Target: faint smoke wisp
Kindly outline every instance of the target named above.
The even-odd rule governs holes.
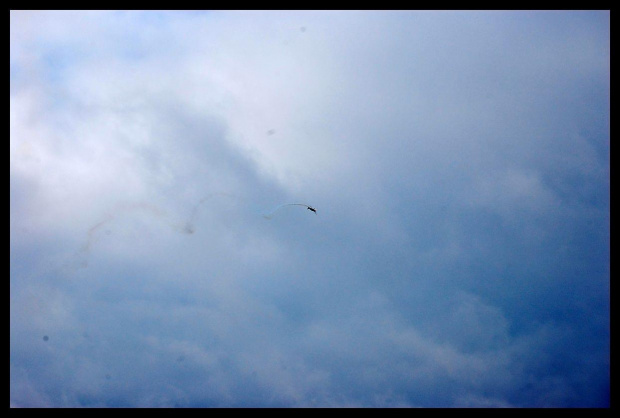
[[[103,218],[88,229],[86,235],[86,241],[80,247],[60,268],[61,272],[65,274],[73,273],[79,269],[87,268],[94,243],[100,239],[102,230],[107,234],[111,233],[111,227],[114,221],[133,212],[143,212],[151,215],[158,219],[165,220],[166,216],[165,212],[156,206],[142,202],[139,203],[123,204],[116,207]]]
[[[205,202],[206,202],[216,197],[224,196],[229,198],[234,197],[233,195],[228,193],[222,192],[216,192],[208,195],[199,200],[197,204],[192,208],[190,215],[187,221],[186,221],[180,231],[185,234],[193,234],[196,230],[196,223],[198,219],[200,213]]]
[[[150,215],[164,223],[175,231],[184,234],[191,235],[196,231],[198,219],[205,203],[216,197],[224,196],[227,197],[233,197],[233,195],[223,192],[219,192],[209,194],[198,201],[192,208],[188,219],[184,222],[175,222],[171,221],[165,211],[154,205],[144,202],[125,204],[121,204],[106,214],[104,218],[97,222],[87,230],[86,236],[86,240],[67,262],[60,267],[63,273],[72,273],[79,269],[87,268],[94,244],[100,239],[103,232],[110,234],[115,221],[136,212]]]

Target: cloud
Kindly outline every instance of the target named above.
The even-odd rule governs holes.
[[[609,12],[151,12],[11,12],[10,179],[11,215],[11,406],[62,406],[291,406],[436,407],[609,406]],[[265,221],[263,215],[283,203],[304,202],[318,208],[317,216],[295,205]]]

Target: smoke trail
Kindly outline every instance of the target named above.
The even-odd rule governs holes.
[[[138,203],[122,204],[116,206],[113,210],[106,214],[104,218],[96,223],[87,230],[85,242],[76,250],[72,256],[59,267],[60,273],[69,274],[73,273],[79,269],[83,269],[88,267],[89,260],[91,256],[91,252],[93,245],[100,237],[104,226],[111,224],[113,221],[123,217],[123,215],[137,211],[142,211],[150,214],[154,216],[158,219],[165,219],[166,215],[164,211],[153,205],[143,202]],[[106,233],[110,232],[108,229]]]
[[[295,203],[291,203],[289,204],[284,204],[277,207],[270,212],[266,214],[263,214],[263,218],[268,219],[266,220],[271,220],[275,213],[280,209],[286,206],[303,206],[311,210],[311,206],[305,204]]]
[[[86,241],[74,254],[69,260],[62,265],[62,269],[66,271],[71,272],[81,268],[87,268],[93,245],[100,237],[105,225],[109,226],[114,221],[133,212],[140,211],[151,215],[163,222],[177,232],[189,235],[193,234],[197,229],[196,224],[203,205],[208,201],[215,197],[219,196],[234,197],[230,193],[217,192],[209,194],[201,199],[192,207],[189,218],[182,224],[170,221],[165,211],[154,205],[145,202],[122,204],[117,206],[101,220],[89,228],[86,234]]]
[[[96,237],[95,233],[105,225],[114,220],[114,216],[110,215],[107,215],[106,218],[92,226],[87,232],[87,238],[86,242],[82,245],[76,253],[74,257],[77,264],[76,268],[84,268],[88,267],[88,259],[92,245]]]
[[[234,197],[234,195],[223,192],[215,192],[207,195],[199,200],[191,209],[188,219],[184,222],[172,222],[169,218],[165,211],[154,205],[145,202],[131,203],[126,203],[118,205],[110,211],[101,219],[87,229],[84,243],[61,263],[50,269],[49,266],[29,276],[28,280],[40,277],[45,274],[55,273],[59,273],[64,276],[70,275],[74,273],[78,270],[88,268],[94,245],[101,237],[102,231],[108,234],[114,223],[135,212],[142,212],[150,215],[164,223],[175,231],[183,234],[192,235],[197,229],[196,225],[205,203],[217,196]]]
[[[185,234],[193,234],[196,230],[196,223],[201,208],[204,203],[208,201],[217,196],[234,197],[234,195],[228,193],[222,192],[216,192],[208,195],[199,200],[197,204],[192,208],[190,215],[188,219],[181,228],[181,232]]]

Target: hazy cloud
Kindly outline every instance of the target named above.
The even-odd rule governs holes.
[[[610,24],[608,11],[491,12],[249,11],[180,12],[132,11],[11,11],[10,57],[11,407],[110,406],[361,406],[464,407],[609,406],[609,148]],[[285,203],[306,203],[318,209],[316,214],[292,205],[267,221],[262,215]]]

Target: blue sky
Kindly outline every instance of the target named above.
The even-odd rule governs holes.
[[[291,11],[137,12],[11,11],[10,58],[10,401],[12,407],[117,406],[142,407],[315,407],[609,407],[609,278],[610,16],[608,11],[485,12]],[[282,207],[269,221],[262,216],[285,203],[305,203],[317,208],[317,216],[299,206]]]

